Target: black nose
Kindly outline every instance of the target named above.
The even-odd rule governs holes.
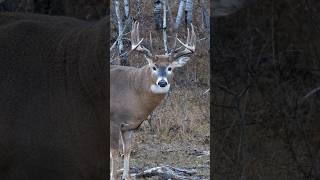
[[[161,87],[165,87],[167,84],[168,83],[164,80],[160,80],[158,83],[159,86]]]

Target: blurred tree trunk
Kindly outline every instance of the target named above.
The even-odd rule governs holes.
[[[256,0],[214,0],[213,3],[213,16],[226,16],[236,12],[244,6],[249,5],[255,3]]]
[[[153,8],[154,13],[154,17],[156,28],[157,30],[161,29],[162,25],[161,18],[161,1],[159,0],[155,0],[154,3],[154,10]]]
[[[34,12],[34,6],[35,8],[34,1],[35,0],[25,0],[27,1],[26,4],[26,12]]]
[[[210,27],[209,18],[209,14],[205,6],[204,0],[201,0],[201,7],[202,23],[202,28],[208,31]]]

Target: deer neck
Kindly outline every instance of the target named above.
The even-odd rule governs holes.
[[[156,94],[151,91],[151,87],[154,83],[151,76],[151,70],[148,65],[146,65],[138,69],[137,70],[135,73],[137,73],[132,77],[136,78],[134,80],[134,88],[137,94],[141,100],[141,103],[143,103],[148,111],[153,111],[156,106],[163,100],[166,94],[165,93],[161,94]],[[150,113],[152,112],[147,112]]]

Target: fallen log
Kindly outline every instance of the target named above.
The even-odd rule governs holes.
[[[154,167],[137,173],[131,174],[131,177],[138,178],[149,178],[154,176],[158,176],[161,179],[170,179],[174,180],[189,179],[200,179],[196,177],[190,177],[197,173],[196,170],[192,169],[191,170],[173,167],[172,166],[164,165],[166,166]]]

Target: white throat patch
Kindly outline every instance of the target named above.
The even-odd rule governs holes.
[[[170,88],[170,84],[166,84],[168,85],[164,87],[161,87],[155,84],[152,84],[150,88],[153,93],[158,94],[163,94],[168,92]]]

